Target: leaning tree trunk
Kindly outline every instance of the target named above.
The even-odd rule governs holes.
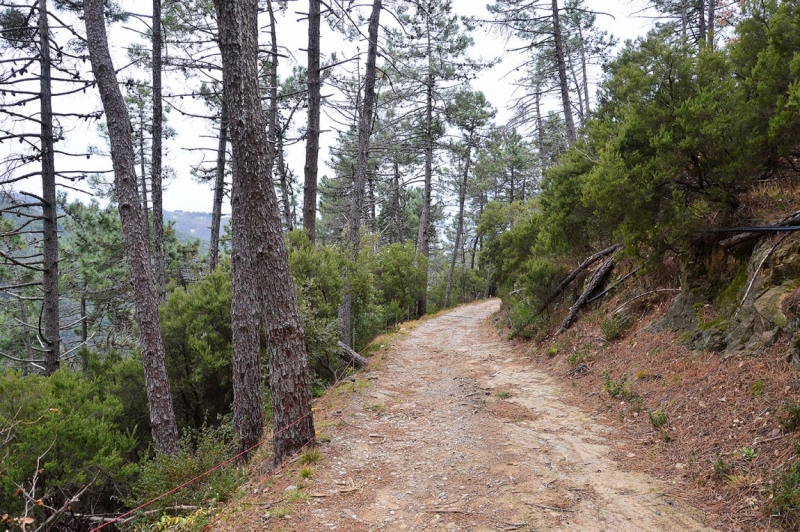
[[[150,419],[156,450],[161,453],[170,453],[178,451],[178,433],[170,391],[159,321],[157,295],[155,291],[137,188],[137,180],[130,122],[109,51],[105,27],[103,0],[84,0],[84,15],[90,59],[106,116],[114,173],[115,187],[122,226],[125,252],[133,288],[134,300],[150,414]]]
[[[43,305],[42,319],[44,331],[40,330],[41,339],[45,349],[45,374],[50,375],[60,367],[59,293],[58,288],[59,273],[58,255],[57,207],[54,156],[53,119],[51,96],[51,65],[48,16],[46,0],[39,0],[39,19],[40,61],[41,71],[40,76],[42,185],[43,251]]]
[[[374,0],[368,28],[368,45],[362,109],[360,110],[358,130],[359,134],[353,192],[351,197],[350,216],[347,240],[348,253],[354,264],[357,260],[360,244],[360,231],[369,153],[372,119],[375,106],[375,86],[377,75],[376,63],[378,44],[379,19],[382,6],[382,0]],[[351,321],[352,301],[351,284],[348,278],[346,292],[339,310],[340,326],[340,331],[344,344],[351,345]]]
[[[166,264],[164,235],[162,169],[162,139],[163,135],[162,122],[163,116],[162,93],[162,47],[161,0],[153,0],[152,47],[152,94],[153,106],[151,180],[153,235],[153,249],[155,276],[155,282],[159,301],[166,301]]]
[[[316,239],[316,209],[320,124],[321,83],[320,78],[320,22],[321,0],[309,0],[308,56],[307,74],[308,84],[308,118],[306,136],[306,157],[304,171],[303,226],[313,244]]]
[[[558,0],[552,0],[553,35],[559,80],[560,91],[565,118],[565,122],[567,131],[567,139],[570,146],[572,146],[576,140],[577,136],[572,113],[569,90],[569,81],[567,75],[567,70],[563,45],[563,40],[560,25],[558,4]]]
[[[217,164],[215,176],[215,181],[211,227],[211,232],[208,256],[208,268],[209,272],[213,272],[216,268],[218,259],[222,212],[222,207],[224,196],[225,176],[225,172],[227,149],[227,109],[225,95],[223,90],[220,115],[219,134],[217,154]]]
[[[259,316],[266,332],[269,355],[269,376],[274,418],[273,450],[275,464],[281,463],[314,440],[309,374],[303,332],[282,231],[277,199],[270,175],[275,152],[268,144],[267,125],[273,138],[275,133],[274,119],[265,120],[261,105],[258,75],[258,0],[215,0],[222,57],[225,96],[228,103],[230,135],[234,170],[232,199],[233,255],[232,263],[234,290],[232,313],[234,331],[234,424],[244,450],[257,444],[261,435],[262,415],[258,334]],[[272,55],[270,113],[276,112],[274,71],[277,55]],[[275,35],[271,1],[268,3],[273,39]],[[236,303],[239,297],[244,298],[244,303]]]

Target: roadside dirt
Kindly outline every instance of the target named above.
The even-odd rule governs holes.
[[[299,478],[299,463],[278,474],[252,480],[247,496],[218,517],[213,527],[218,530],[351,531],[498,530],[661,531],[713,530],[702,523],[714,521],[668,492],[677,487],[626,468],[626,463],[611,459],[626,451],[617,441],[616,431],[586,412],[568,404],[558,386],[545,374],[533,369],[521,347],[503,339],[489,320],[500,304],[495,300],[461,307],[407,330],[386,350],[374,356],[373,366],[317,403],[316,422],[322,440],[328,440],[317,447],[322,455],[309,480]]]

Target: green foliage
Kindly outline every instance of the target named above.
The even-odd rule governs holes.
[[[757,398],[761,397],[763,395],[765,388],[765,380],[759,380],[754,382],[749,385],[749,390],[752,397]]]
[[[171,455],[160,455],[149,457],[141,463],[137,478],[124,502],[130,506],[137,506],[193,479],[229,459],[236,454],[236,446],[231,422],[226,422],[217,427],[203,427],[185,430],[181,439],[179,451]],[[214,471],[179,490],[161,499],[156,503],[158,508],[166,508],[177,505],[207,506],[226,501],[235,493],[246,477],[244,469],[232,463]]]
[[[199,428],[207,419],[214,420],[228,413],[232,402],[232,336],[230,315],[231,303],[231,284],[229,271],[224,266],[209,274],[201,281],[192,285],[189,289],[177,288],[170,293],[167,302],[160,310],[162,334],[167,358],[167,364],[176,415],[182,425]]]
[[[574,367],[591,359],[591,356],[588,345],[584,345],[580,350],[575,351],[567,357],[566,361],[570,366]]]
[[[740,449],[740,453],[743,460],[749,461],[755,458],[759,454],[751,447],[744,447]]]
[[[614,381],[606,371],[603,374],[604,383],[603,388],[611,397],[629,401],[642,400],[638,394],[630,385],[627,381],[627,376],[623,375],[619,381]]]
[[[617,313],[608,318],[601,321],[600,327],[604,337],[607,341],[613,341],[622,337],[627,329],[633,324],[633,317],[627,314]]]
[[[718,479],[721,480],[727,476],[732,470],[733,466],[727,462],[720,456],[719,456],[712,468],[714,476]]]
[[[779,480],[774,486],[772,492],[772,513],[777,513],[785,521],[792,524],[800,523],[800,460],[795,458],[788,463]],[[800,453],[800,445],[795,443],[795,454]]]
[[[392,244],[382,247],[375,258],[375,272],[374,279],[376,286],[382,294],[382,301],[391,309],[399,312],[399,321],[416,318],[415,302],[425,297],[426,293],[426,278],[427,260],[418,254],[412,243],[408,242],[402,244]],[[398,320],[389,314],[385,316],[384,325],[389,325]]]
[[[800,403],[791,400],[787,400],[784,405],[787,414],[786,418],[782,420],[782,426],[785,432],[790,433],[796,431],[800,425]]]
[[[653,428],[658,429],[664,427],[668,423],[669,419],[667,414],[662,410],[658,410],[654,412],[648,412],[648,417]]]
[[[48,378],[9,371],[0,372],[0,438],[5,442],[0,460],[0,507],[9,514],[18,514],[24,508],[26,496],[16,493],[18,486],[23,486],[31,500],[41,499],[50,506],[61,507],[65,496],[74,495],[85,486],[90,486],[80,499],[86,508],[108,507],[110,494],[130,480],[135,468],[129,462],[129,454],[136,444],[131,426],[115,423],[124,410],[119,399],[101,394],[97,386],[85,376],[62,369]],[[41,518],[35,509],[34,518]]]

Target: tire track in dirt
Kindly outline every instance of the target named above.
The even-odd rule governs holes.
[[[705,531],[700,513],[664,495],[667,485],[641,473],[628,471],[608,457],[613,445],[614,431],[561,400],[559,390],[545,374],[533,370],[513,345],[500,337],[488,319],[500,303],[495,300],[461,307],[420,324],[404,338],[395,342],[379,369],[363,373],[338,398],[332,411],[322,407],[317,414],[317,425],[331,441],[319,447],[325,459],[314,467],[314,479],[302,489],[311,498],[293,503],[290,518],[261,517],[268,530],[320,531],[324,530],[393,531],[449,530],[487,531],[506,530],[647,531]],[[298,481],[287,476],[269,490],[273,494]]]

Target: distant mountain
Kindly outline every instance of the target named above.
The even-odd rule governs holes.
[[[192,238],[207,242],[210,241],[211,214],[204,212],[192,212],[177,210],[175,211],[164,211],[164,217],[165,223],[170,222],[174,222],[178,236],[181,241],[185,241]],[[224,215],[221,226],[224,227],[230,217]]]

